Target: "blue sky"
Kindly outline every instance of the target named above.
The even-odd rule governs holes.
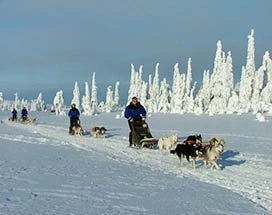
[[[144,65],[144,78],[154,71],[155,63],[160,62],[160,77],[165,77],[171,82],[174,64],[179,61],[181,70],[185,72],[188,58],[192,58],[193,79],[201,82],[204,69],[212,70],[217,40],[222,41],[224,51],[232,51],[235,78],[240,79],[241,67],[246,63],[247,37],[252,27],[255,31],[256,63],[258,67],[266,50],[271,51],[272,38],[271,33],[271,14],[272,2],[251,0],[243,1],[194,0],[190,1],[176,0],[167,1],[159,0],[117,0],[113,1],[71,0],[0,0],[0,92],[9,93],[19,91],[19,95],[28,92],[34,97],[40,90],[44,94],[53,92],[52,98],[56,90],[63,89],[72,93],[75,80],[84,88],[84,81],[91,82],[92,73],[96,72],[98,88],[103,95],[108,85],[113,85],[119,79],[121,83],[122,93],[126,97],[130,74],[130,63],[134,64],[137,69],[140,64]]]

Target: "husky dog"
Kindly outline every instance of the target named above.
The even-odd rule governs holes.
[[[26,124],[31,125],[36,123],[36,118],[30,119],[31,118],[22,119],[21,117],[20,121],[22,124]]]
[[[195,143],[198,144],[202,142],[202,138],[201,134],[197,134],[199,135],[192,135],[187,137],[185,141],[184,139],[184,143],[193,144]]]
[[[84,132],[80,125],[76,124],[78,125],[74,125],[72,128],[72,135],[84,136],[83,135]]]
[[[158,143],[158,148],[161,150],[166,149],[170,150],[169,149],[175,145],[176,145],[178,139],[177,135],[172,135],[168,137],[163,137],[159,138]]]
[[[177,144],[177,145],[175,149],[170,151],[170,153],[175,154],[178,156],[180,162],[180,166],[183,166],[183,158],[186,157],[187,161],[190,162],[190,158],[192,158],[192,166],[195,170],[195,161],[200,151],[202,151],[202,145],[200,144],[195,143],[193,144],[186,143],[182,144]]]
[[[204,165],[206,166],[208,165],[212,166],[209,168],[213,169],[214,167],[217,169],[221,169],[216,162],[220,157],[224,149],[225,143],[225,141],[224,140],[217,137],[213,137],[209,142],[209,144],[204,146],[203,153],[199,158],[204,161]]]
[[[96,138],[99,137],[105,137],[105,134],[107,130],[105,127],[100,127],[94,126],[93,128],[92,126],[91,132],[92,136]]]

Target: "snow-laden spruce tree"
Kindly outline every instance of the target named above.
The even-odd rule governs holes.
[[[230,51],[229,50],[227,58],[226,60],[225,53],[222,49],[222,44],[220,40],[217,43],[217,47],[215,59],[214,64],[213,72],[211,75],[209,89],[210,87],[210,96],[209,113],[219,113],[221,114],[226,112],[227,110],[228,101],[231,95],[231,93],[233,86],[232,60]]]
[[[131,64],[131,73],[130,84],[128,92],[128,99],[127,104],[130,103],[131,100],[133,96],[139,97],[139,93],[138,93],[140,88],[139,84],[141,81],[139,79],[141,75],[139,74],[140,73],[135,71],[135,68],[133,64]],[[142,68],[142,66],[139,67]]]
[[[114,97],[113,101],[113,105],[116,109],[119,105],[119,98],[120,100],[119,89],[120,83],[118,80],[115,84]]]
[[[178,113],[182,114],[184,113],[183,106],[183,101],[185,93],[186,87],[186,79],[185,74],[179,72],[179,65],[177,62],[174,67],[173,78],[172,90],[170,93],[170,105],[171,113]]]
[[[226,113],[230,114],[235,113],[237,113],[239,110],[240,109],[236,107],[239,107],[239,97],[235,91],[234,89],[231,93],[231,95],[229,99]]]
[[[127,105],[131,102],[132,97],[136,96],[144,107],[145,105],[148,112],[148,106],[149,102],[147,99],[147,83],[142,80],[143,66],[143,65],[140,66],[138,72],[135,71],[134,66],[135,65],[131,64],[131,75],[130,84],[128,92],[128,96]]]
[[[85,95],[83,95],[82,100],[82,105],[81,103],[82,110],[82,114],[84,115],[88,115],[88,116],[93,114],[91,107],[90,93],[89,86],[88,82],[85,82]]]
[[[211,95],[210,88],[210,74],[209,70],[204,70],[203,74],[203,78],[202,85],[196,96],[195,101],[195,113],[199,115],[203,113],[209,112],[208,111],[208,110],[210,102]]]
[[[255,68],[255,55],[254,36],[254,31],[252,28],[251,33],[248,37],[247,59],[246,63],[246,67],[242,67],[242,73],[241,77],[239,94],[240,106],[240,112],[249,112],[251,109],[251,102],[253,91],[255,73],[256,69]]]
[[[254,83],[252,96],[251,101],[251,108],[254,114],[258,113],[262,108],[263,107],[262,103],[262,99],[260,95],[262,90],[264,86],[264,80],[265,70],[264,66],[262,66],[255,72],[254,77]]]
[[[179,65],[177,62],[174,66],[173,76],[172,89],[170,92],[170,106],[171,112],[176,113],[176,110],[178,106],[179,100],[178,101],[179,93],[179,80],[180,78]]]
[[[183,99],[183,111],[188,113],[193,112],[194,112],[194,97],[193,92],[191,87],[192,85],[192,73],[191,58],[189,58],[187,64],[187,70],[185,84],[185,91]],[[194,90],[195,88],[196,82],[195,84],[194,82]]]
[[[147,83],[143,81],[141,86],[139,100],[143,106],[146,106],[147,104],[147,94],[148,90],[147,92],[148,85]]]
[[[161,80],[160,93],[158,101],[158,112],[160,112],[165,113],[170,111],[170,103],[169,99],[170,101],[169,94],[169,84],[167,82],[166,78],[163,78],[162,82]]]
[[[155,113],[159,112],[158,111],[158,106],[160,93],[159,78],[159,63],[157,63],[155,67],[155,74],[153,79],[152,86],[150,94],[150,97],[148,101],[149,105],[149,111]]]
[[[112,108],[114,104],[113,95],[112,87],[110,86],[108,86],[107,89],[106,97],[105,108],[105,112],[109,113],[110,112],[112,111]]]
[[[56,115],[66,115],[65,110],[64,100],[63,95],[63,91],[61,90],[57,92],[54,98],[53,102],[54,108]]]
[[[261,67],[264,69],[264,79],[263,84],[264,86],[260,94],[260,100],[263,101],[264,104],[263,109],[264,109],[263,111],[267,112],[272,113],[272,61],[269,55],[269,53],[270,52],[266,51],[264,56],[263,57],[263,62]]]
[[[194,84],[192,88],[191,89],[189,96],[186,101],[186,112],[189,113],[195,113],[195,102],[194,97],[195,91],[194,93],[196,86],[197,82],[194,82]]]
[[[39,93],[38,97],[36,99],[32,100],[31,99],[30,110],[33,111],[43,111],[45,107],[45,103],[43,99],[42,98],[42,93]]]
[[[148,76],[148,84],[146,85],[147,93],[146,99],[145,102],[142,102],[142,101],[141,99],[142,106],[144,103],[144,105],[146,108],[147,112],[152,112],[152,103],[150,99],[152,94],[152,76],[150,73]],[[144,88],[143,90],[145,90]]]
[[[24,107],[28,110],[30,110],[30,105],[28,101],[29,100],[25,100],[24,97],[22,100],[21,98],[20,105],[21,106],[20,109],[23,109]]]
[[[191,92],[192,78],[192,71],[191,58],[189,58],[187,63],[187,67],[186,82],[186,86],[185,95],[188,95],[189,96]]]
[[[3,92],[0,92],[0,103],[1,105],[4,101],[4,99]]]
[[[14,95],[14,106],[18,111],[18,109],[20,106],[20,102],[19,97],[17,91]]]
[[[3,106],[4,102],[4,97],[2,92],[0,92],[0,109],[3,110],[4,110],[4,104]]]
[[[80,93],[77,81],[76,80],[73,92],[73,98],[71,102],[71,104],[76,104],[76,107],[79,108],[80,108]]]
[[[139,100],[143,106],[146,106],[147,104],[147,100],[148,94],[147,96],[148,90],[147,92],[148,84],[142,80],[143,69],[143,65],[141,65],[139,69],[138,87],[138,96],[136,96],[140,99]]]
[[[95,72],[94,71],[92,78],[91,96],[91,110],[92,114],[97,114],[98,112],[98,102],[97,93],[96,78]]]

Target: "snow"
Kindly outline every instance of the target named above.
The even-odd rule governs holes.
[[[182,168],[178,165],[178,158],[167,151],[144,149],[138,150],[128,147],[128,130],[127,121],[121,117],[121,113],[106,113],[95,116],[81,116],[82,127],[87,131],[94,125],[99,126],[104,126],[108,129],[106,138],[93,138],[88,134],[82,137],[68,135],[68,127],[69,121],[67,116],[60,116],[47,112],[30,112],[29,117],[37,117],[37,125],[24,125],[7,121],[10,112],[2,111],[0,117],[0,214],[104,214],[233,214],[272,214],[272,149],[271,145],[272,139],[272,116],[265,116],[265,121],[256,120],[256,116],[252,114],[234,115],[201,115],[151,114],[147,119],[154,138],[178,133],[180,139],[184,139],[188,135],[201,133],[204,140],[208,140],[215,135],[222,138],[227,142],[219,163],[223,170],[211,170],[204,167],[201,161],[197,161],[195,171],[185,162]]]

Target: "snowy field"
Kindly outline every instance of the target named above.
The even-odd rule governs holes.
[[[197,166],[194,171],[185,160],[182,169],[178,164],[178,157],[166,151],[162,152],[158,150],[142,149],[138,150],[128,147],[128,130],[127,121],[123,118],[116,118],[117,113],[103,114],[96,116],[81,116],[81,126],[87,130],[94,125],[105,126],[108,130],[106,139],[94,139],[88,134],[82,137],[68,135],[68,128],[69,120],[67,116],[56,116],[52,113],[36,112],[30,112],[30,118],[37,117],[37,125],[24,125],[17,123],[7,122],[10,112],[0,112],[0,214],[6,215],[47,214],[61,215],[76,214],[149,214],[210,214],[231,214],[235,215],[248,214],[272,214],[272,116],[266,116],[266,122],[257,121],[255,115],[229,115],[209,116],[154,114],[147,119],[153,135],[157,138],[176,133],[182,139],[189,135],[201,133],[204,140],[209,140],[214,134],[226,140],[225,150],[219,162],[223,170],[211,170],[204,167],[201,161],[197,161]]]

